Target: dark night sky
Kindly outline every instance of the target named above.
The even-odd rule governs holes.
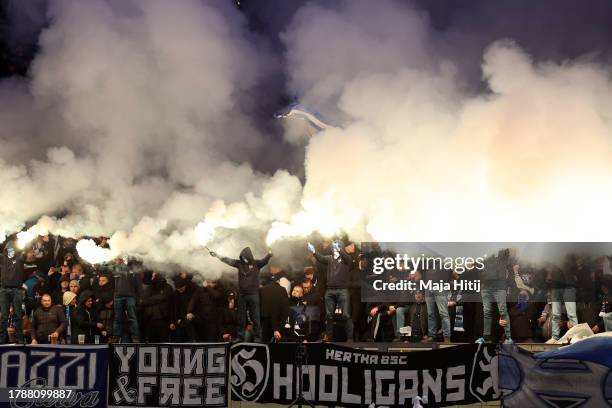
[[[484,47],[494,40],[505,37],[513,38],[525,49],[539,58],[560,60],[592,53],[605,58],[609,52],[612,44],[612,3],[608,0],[590,0],[586,2],[571,0],[472,0],[468,1],[450,0],[400,0],[415,5],[427,14],[433,28],[444,36],[449,43],[459,42],[462,46],[466,61],[473,60],[477,67],[478,57]],[[15,72],[23,74],[36,51],[37,34],[45,23],[44,14],[45,0],[0,0],[0,75],[5,76]],[[240,8],[248,19],[251,29],[266,36],[277,51],[283,51],[278,35],[291,21],[293,15],[306,0],[240,0]]]

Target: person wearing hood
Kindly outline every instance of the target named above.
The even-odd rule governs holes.
[[[267,284],[260,289],[261,307],[261,316],[262,338],[264,342],[280,342],[282,338],[282,332],[288,316],[289,310],[289,299],[286,291],[284,287],[280,285],[279,281],[274,279],[270,279]]]
[[[270,250],[265,257],[259,260],[255,259],[249,247],[245,247],[240,254],[239,259],[233,259],[225,257],[218,257],[216,253],[211,251],[211,256],[217,257],[223,262],[237,269],[239,276],[238,280],[239,292],[238,303],[239,323],[240,327],[238,336],[240,341],[246,337],[247,311],[253,326],[253,341],[261,341],[260,308],[259,285],[259,278],[260,270],[268,263],[272,256]]]
[[[94,344],[94,335],[101,335],[101,331],[104,329],[104,325],[98,314],[94,305],[94,293],[88,290],[81,293],[79,297],[79,304],[75,311],[72,326],[72,344],[78,344],[79,335],[85,335],[85,344]]]
[[[144,334],[146,341],[153,343],[159,343],[168,342],[169,338],[171,319],[173,315],[172,307],[173,303],[173,291],[171,287],[163,276],[156,272],[151,272],[151,277],[150,284],[146,289],[140,303],[143,309]]]
[[[70,291],[69,288],[70,278],[69,274],[63,274],[59,279],[54,287],[53,293],[52,295],[54,303],[59,304],[63,304],[63,297],[65,293]]]
[[[286,274],[280,266],[276,265],[271,265],[269,269],[270,269],[270,279],[276,281],[280,286],[284,288],[288,296],[290,295],[291,287],[291,283],[286,276]]]
[[[332,242],[332,255],[326,255],[319,254],[311,243],[308,243],[308,249],[320,264],[327,265],[326,278],[326,289],[324,298],[325,308],[326,330],[324,340],[328,341],[332,339],[334,316],[336,311],[339,311],[340,317],[345,322],[345,326],[347,342],[353,342],[353,324],[350,312],[350,303],[348,286],[350,277],[349,273],[353,259],[343,246],[339,240]]]
[[[10,306],[13,306],[17,341],[23,344],[23,313],[22,304],[24,301],[22,286],[25,280],[25,275],[22,254],[18,251],[16,240],[9,240],[2,251],[2,257],[0,261],[0,344],[6,343],[7,337],[7,332]]]
[[[186,319],[190,302],[194,294],[198,288],[196,284],[192,281],[192,276],[185,273],[181,273],[173,278],[175,289],[173,299],[173,312],[172,321],[170,325],[170,329],[173,334],[173,340],[177,342],[181,342],[196,341],[190,335],[189,327],[190,325]]]
[[[192,297],[188,306],[186,318],[190,324],[189,330],[190,332],[190,338],[194,338],[198,341],[209,342],[213,342],[218,341],[221,334],[220,324],[221,325],[220,311],[225,303],[224,295],[222,291],[218,286],[217,282],[211,281],[207,281],[203,286],[197,289]]]
[[[46,294],[41,297],[40,306],[34,312],[30,329],[31,341],[32,344],[49,344],[49,336],[59,343],[66,329],[66,319],[63,309],[58,305],[54,305],[50,295]]]

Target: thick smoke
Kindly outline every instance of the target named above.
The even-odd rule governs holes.
[[[220,226],[232,229],[217,232],[218,250],[232,252],[260,237],[264,220],[293,211],[302,188],[298,180],[282,170],[271,177],[258,172],[250,163],[265,156],[264,138],[249,117],[257,100],[252,90],[268,69],[269,59],[263,47],[248,37],[241,14],[225,2],[109,1],[56,1],[49,3],[50,25],[39,37],[41,51],[32,64],[28,83],[2,83],[3,109],[7,105],[11,118],[0,125],[0,138],[6,148],[2,148],[0,222],[6,233],[44,215],[67,214],[59,219],[44,218],[41,223],[52,233],[78,237],[84,234],[111,236],[111,246],[116,253],[140,255],[152,263],[170,263],[207,273],[209,259],[192,234],[195,225],[207,217]]]
[[[39,37],[40,48],[26,80],[7,80],[0,84],[0,192],[0,224],[5,234],[20,228],[27,222],[39,220],[39,227],[64,236],[109,235],[114,253],[140,255],[151,263],[197,270],[210,277],[221,266],[206,255],[202,245],[231,256],[247,244],[261,255],[267,239],[281,259],[292,250],[285,237],[347,232],[353,240],[444,241],[547,241],[606,240],[611,226],[603,212],[612,195],[611,107],[610,69],[585,57],[560,62],[532,56],[510,38],[492,38],[483,52],[460,54],[462,42],[470,39],[469,31],[435,31],[425,10],[394,1],[347,1],[328,5],[306,4],[299,9],[280,37],[284,50],[280,56],[248,29],[242,15],[225,1],[71,1],[50,2],[50,24]],[[300,124],[288,124],[289,158],[300,146],[305,149],[304,180],[269,163],[283,163],[277,144],[264,130],[260,102],[270,103],[264,87],[280,70],[282,60],[284,72],[278,76],[288,93],[341,126],[303,137]],[[473,86],[473,65],[479,65],[485,90]]]
[[[340,10],[311,4],[300,10],[284,38],[287,47],[290,89],[303,96],[306,103],[324,107],[332,114],[345,119],[346,127],[322,132],[312,138],[307,148],[304,199],[305,212],[300,218],[331,221],[358,239],[417,241],[475,240],[480,241],[543,241],[607,240],[611,224],[604,215],[606,203],[610,202],[612,178],[611,123],[609,113],[612,101],[609,69],[584,59],[559,63],[535,60],[509,39],[501,39],[489,45],[482,56],[481,68],[488,90],[478,95],[464,90],[465,79],[453,60],[445,59],[443,50],[448,48],[430,27],[425,16],[407,6],[391,2],[355,2],[346,2]]]

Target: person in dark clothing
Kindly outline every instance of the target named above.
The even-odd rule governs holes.
[[[578,324],[576,298],[576,291],[577,279],[576,270],[571,260],[571,255],[564,268],[560,269],[552,265],[549,266],[547,273],[547,283],[552,284],[552,339],[557,340],[560,338],[561,324],[560,325],[562,310],[564,305],[569,320],[568,327],[570,328]]]
[[[46,294],[41,297],[41,305],[34,312],[30,330],[31,344],[49,344],[49,336],[53,339],[52,342],[60,342],[66,328],[66,320],[63,309],[58,305],[53,305],[52,299],[50,295]]]
[[[445,344],[450,342],[451,332],[451,327],[448,303],[448,299],[449,295],[448,291],[442,290],[425,290],[425,300],[427,305],[428,317],[428,334],[424,341],[430,342],[435,340],[439,328],[438,321],[438,316],[441,323],[441,327]],[[450,283],[452,280],[452,271],[441,267],[439,268],[432,268],[424,271],[424,280],[428,281]]]
[[[123,329],[127,318],[129,336],[131,336],[132,342],[136,343],[140,342],[140,332],[138,322],[136,309],[139,292],[139,286],[138,277],[122,259],[117,257],[111,270],[114,278],[115,295],[114,302],[114,314],[113,337],[113,342],[128,341],[128,336]]]
[[[321,338],[321,310],[323,310],[322,304],[322,300],[315,289],[313,289],[312,282],[311,280],[304,280],[301,284],[303,293],[302,302],[307,305],[307,308],[311,311],[309,325],[310,325],[308,339],[310,341],[315,341]]]
[[[95,305],[96,309],[100,310],[104,308],[104,304],[100,302],[102,298],[113,297],[114,293],[113,283],[110,276],[107,274],[99,274],[97,279],[92,286],[95,300]]]
[[[261,306],[261,316],[262,336],[263,342],[281,342],[283,329],[288,317],[289,299],[286,290],[276,280],[272,280],[260,289]]]
[[[65,293],[71,291],[69,290],[70,274],[63,274],[59,279],[54,287],[55,289],[53,290],[52,297],[55,304],[61,304],[63,301],[63,297]],[[59,275],[58,272],[54,274]]]
[[[411,327],[411,339],[415,342],[419,342],[427,338],[428,328],[428,318],[427,305],[424,301],[424,296],[422,292],[418,291],[415,294],[415,302],[410,304],[407,309],[405,324]]]
[[[246,336],[245,329],[247,325],[247,311],[253,326],[253,341],[261,341],[260,301],[259,294],[259,278],[260,270],[268,263],[272,256],[271,251],[263,258],[259,260],[254,259],[253,255],[249,247],[245,247],[240,253],[239,260],[223,257],[218,257],[223,262],[237,269],[238,271],[238,282],[239,290],[238,305],[240,322],[239,340],[243,340]],[[217,257],[217,253],[211,251],[210,253],[213,257]]]
[[[349,293],[348,288],[349,272],[352,262],[352,258],[341,245],[339,241],[332,242],[332,255],[323,255],[318,253],[313,245],[309,243],[307,247],[319,263],[327,265],[326,278],[326,288],[324,301],[325,306],[326,331],[324,340],[328,341],[332,339],[334,317],[335,311],[339,309],[341,313],[341,317],[345,324],[346,337],[348,342],[353,342],[353,323],[351,319]]]
[[[394,337],[393,319],[396,311],[395,305],[389,304],[369,304],[368,307],[368,319],[367,317],[369,331],[368,336],[368,341],[391,341]]]
[[[221,310],[221,332],[223,341],[232,341],[237,339],[239,328],[239,320],[237,304],[236,293],[232,291],[230,291],[227,296],[227,302]]]
[[[207,282],[205,286],[197,289],[192,297],[187,309],[187,313],[186,317],[189,323],[188,328],[190,332],[190,338],[194,338],[198,341],[211,342],[219,341],[220,333],[220,317],[219,312],[225,302],[223,293],[216,282]]]
[[[165,278],[156,272],[152,272],[151,277],[151,284],[145,291],[141,299],[141,305],[143,308],[144,334],[146,341],[153,343],[168,342],[169,338],[171,320],[174,314],[172,310],[173,302],[173,290],[167,282]]]
[[[99,299],[96,299],[98,307],[98,313],[100,320],[104,326],[104,328],[101,332],[101,343],[108,343],[112,339],[113,335],[112,331],[114,322],[113,294],[103,293]]]
[[[182,342],[195,341],[195,338],[191,337],[189,328],[190,324],[186,318],[190,302],[194,294],[198,289],[197,285],[192,280],[186,276],[177,275],[173,280],[175,285],[175,290],[173,298],[173,313],[172,322],[170,325],[170,329],[173,334],[173,338],[175,342]]]
[[[101,336],[101,331],[105,328],[94,306],[94,299],[93,292],[89,291],[83,291],[79,297],[79,304],[75,311],[72,326],[72,344],[79,344],[79,335],[84,336],[84,344],[93,344],[95,335]]]
[[[511,325],[512,338],[516,341],[524,343],[532,343],[535,338],[535,329],[537,324],[538,312],[538,306],[532,299],[535,293],[535,288],[532,288],[533,274],[530,268],[525,268],[518,264],[515,264],[512,269],[513,277],[509,282],[510,294],[511,298],[517,301],[509,303],[509,313]]]
[[[0,263],[0,344],[7,342],[7,332],[10,307],[13,306],[13,314],[17,343],[23,343],[23,312],[22,305],[24,301],[24,296],[22,288],[25,278],[22,255],[18,250],[15,240],[9,240],[5,246]]]
[[[507,307],[506,299],[507,277],[510,272],[511,262],[509,249],[501,249],[496,256],[491,256],[486,259],[484,267],[481,273],[481,282],[482,288],[481,292],[483,308],[483,337],[476,341],[480,343],[487,342],[492,342],[493,319],[494,315],[493,307],[493,303],[496,303],[500,313],[499,325],[503,327],[505,334],[505,343],[512,343],[510,320]]]

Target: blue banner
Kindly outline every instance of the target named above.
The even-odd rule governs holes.
[[[67,407],[93,408],[106,406],[107,373],[108,365],[108,345],[79,346],[57,345],[50,346],[38,345],[17,346],[13,345],[0,346],[0,389],[51,388],[61,390],[70,390],[68,398],[62,399],[61,406]],[[20,407],[27,408],[55,406],[58,399],[40,400],[27,402],[8,401],[0,402],[0,407]]]

